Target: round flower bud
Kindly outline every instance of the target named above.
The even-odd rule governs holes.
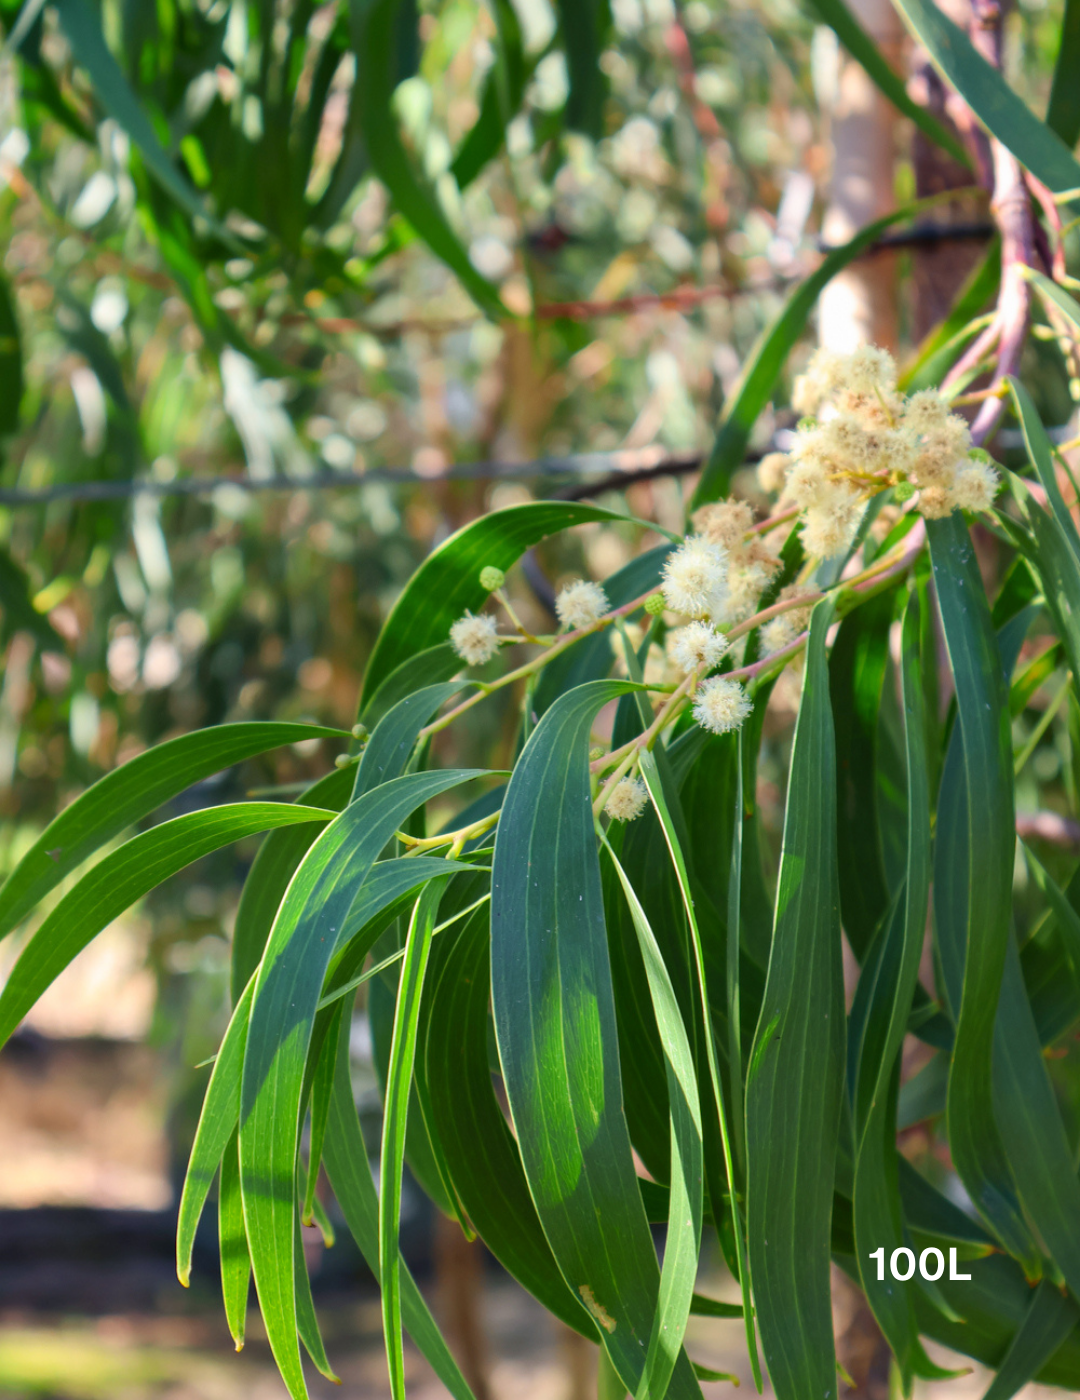
[[[734,730],[740,727],[752,710],[752,702],[743,687],[736,681],[718,675],[707,680],[699,686],[693,708],[693,715],[699,725],[712,733],[720,734]]]
[[[489,593],[501,588],[505,582],[505,575],[502,570],[494,566],[485,566],[480,573],[480,584]]]
[[[591,626],[608,610],[608,600],[602,587],[594,582],[583,580],[576,580],[561,590],[555,600],[556,613],[560,623],[573,629]]]
[[[638,817],[644,809],[648,800],[647,789],[639,779],[626,777],[622,779],[611,788],[605,803],[605,809],[612,820],[631,821]]]
[[[898,483],[893,489],[893,498],[896,503],[904,503],[913,497],[915,493],[915,488],[910,482],[905,480]]]
[[[644,607],[647,614],[654,617],[659,616],[665,611],[666,605],[665,599],[663,593],[657,592],[652,594],[645,600]]]
[[[710,670],[718,664],[729,647],[728,638],[705,622],[696,621],[668,634],[670,657],[685,675],[703,666]]]
[[[710,542],[700,536],[689,536],[678,549],[667,557],[664,566],[663,592],[667,606],[673,611],[693,617],[699,617],[721,608],[726,597],[728,553],[721,545]]]
[[[351,732],[353,738],[357,740],[366,740],[368,736],[368,730],[366,726],[361,723],[357,723],[352,727]]]
[[[458,655],[469,665],[482,665],[492,658],[500,648],[495,618],[485,614],[475,615],[467,610],[463,617],[453,623],[450,630],[451,644]]]

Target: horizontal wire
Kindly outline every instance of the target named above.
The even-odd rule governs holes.
[[[594,474],[602,479],[589,489],[598,492],[636,480],[694,472],[703,464],[703,451],[672,453],[654,447],[541,458],[519,463],[484,461],[449,465],[445,471],[421,472],[397,468],[375,468],[362,472],[331,471],[302,476],[280,474],[261,478],[232,476],[182,478],[166,481],[142,477],[120,480],[97,480],[61,483],[42,489],[0,488],[0,506],[17,507],[42,506],[61,501],[80,503],[127,499],[140,495],[159,497],[205,496],[234,489],[249,493],[273,491],[341,490],[375,481],[431,486],[444,482],[479,480],[517,480]]]

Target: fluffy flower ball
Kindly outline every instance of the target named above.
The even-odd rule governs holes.
[[[728,639],[705,622],[695,621],[669,634],[670,656],[677,666],[686,674],[703,666],[710,670],[718,664],[728,649]]]
[[[476,615],[467,610],[463,616],[453,623],[450,629],[450,640],[455,651],[470,666],[482,665],[492,658],[500,648],[495,618],[486,614]]]
[[[667,605],[672,611],[692,617],[700,617],[722,608],[727,590],[726,578],[727,552],[722,546],[695,535],[687,537],[680,548],[668,556],[664,566],[662,589]]]
[[[645,808],[648,798],[647,789],[639,779],[627,777],[615,784],[608,795],[604,808],[613,820],[630,821],[638,817]]]
[[[559,593],[555,602],[556,613],[561,624],[572,629],[590,626],[608,611],[609,603],[603,588],[594,582],[583,580],[577,580],[564,587]]]
[[[693,706],[693,715],[699,725],[712,733],[722,734],[739,728],[753,709],[752,702],[741,684],[726,677],[713,677],[703,682],[699,688]]]
[[[760,637],[763,655],[771,655],[781,650],[794,640],[798,634],[788,614],[781,614],[762,625]]]

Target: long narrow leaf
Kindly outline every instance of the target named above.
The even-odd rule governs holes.
[[[356,90],[367,151],[372,167],[389,192],[398,210],[433,251],[455,274],[479,307],[495,320],[507,320],[509,315],[495,287],[474,268],[468,253],[450,225],[431,188],[416,172],[400,135],[393,103],[398,0],[350,0],[349,11],[358,66]]]
[[[909,96],[903,79],[894,71],[874,40],[861,25],[844,0],[812,0],[813,6],[824,23],[830,27],[851,55],[860,63],[874,83],[899,112],[910,119],[932,142],[950,155],[962,166],[970,167],[970,156],[958,139],[923,106]]]
[[[894,0],[894,5],[917,41],[923,45],[949,85],[956,89],[990,133],[1018,158],[1019,162],[1056,194],[1080,189],[1080,166],[1061,137],[1032,113],[1020,97],[1009,87],[1004,77],[978,53],[965,33],[931,0]]]
[[[605,843],[628,905],[637,935],[665,1055],[670,1113],[671,1166],[668,1229],[662,1268],[659,1301],[636,1400],[662,1400],[681,1349],[693,1297],[701,1243],[703,1156],[699,1093],[689,1041],[668,971],[639,899],[611,847]]]
[[[1072,1298],[1063,1293],[1048,1280],[1043,1279],[1033,1295],[1029,1308],[983,1400],[1010,1400],[1013,1395],[1036,1376],[1080,1322],[1080,1309]]]
[[[420,1003],[436,914],[447,882],[437,879],[426,886],[418,898],[407,935],[395,1015],[387,1078],[382,1136],[379,1253],[383,1325],[391,1390],[394,1400],[405,1400],[405,1387],[399,1261],[399,1235],[406,1122],[416,1048]]]
[[[617,1037],[599,867],[588,777],[589,730],[602,705],[634,689],[627,682],[591,682],[559,698],[541,719],[525,747],[508,786],[496,840],[492,885],[492,1000],[500,1062],[523,1164],[539,1217],[563,1275],[599,1324],[603,1345],[627,1389],[638,1391],[657,1305],[660,1273],[641,1201],[622,1105]],[[671,1399],[700,1393],[688,1362],[681,1354],[671,1381]]]
[[[100,20],[86,0],[56,0],[57,14],[76,60],[87,72],[98,100],[137,147],[149,171],[169,195],[192,217],[202,219],[230,244],[236,246],[236,241],[215,224],[198,194],[176,167],[160,141],[154,127],[105,42]]]
[[[244,837],[293,823],[328,823],[335,815],[327,810],[280,803],[249,802],[209,808],[165,822],[137,836],[98,862],[58,903],[35,932],[16,963],[0,996],[0,1044],[4,1043],[46,989],[98,933],[145,894],[199,858]]]
[[[1076,74],[1080,69],[1080,3],[1076,0],[1065,0],[1061,26],[1061,35],[1046,118],[1046,123],[1071,150],[1080,138],[1080,86],[1076,81]]]
[[[215,1060],[192,1146],[179,1209],[177,1228],[177,1274],[184,1287],[189,1282],[195,1234],[212,1182],[237,1126],[240,1108],[240,1081],[255,981],[254,974],[235,1007]]]
[[[224,1309],[229,1329],[238,1351],[242,1350],[245,1339],[247,1307],[251,1275],[251,1269],[240,1190],[238,1136],[234,1129],[221,1160],[219,1187],[219,1251]]]
[[[730,1197],[739,1280],[741,1288],[748,1349],[755,1381],[760,1390],[761,1380],[751,1302],[750,1269],[746,1255],[742,1215],[738,1202],[730,1135],[708,988],[703,943],[684,854],[667,801],[656,755],[650,752],[642,752],[640,767],[662,827],[676,875],[691,936],[697,985],[704,1028],[706,1054]],[[721,1202],[713,1201],[714,1218],[719,1216]]]
[[[778,1400],[835,1397],[837,1383],[830,1296],[829,1263],[834,1170],[843,1079],[844,1009],[836,846],[835,756],[824,649],[833,605],[819,602],[812,615],[804,687],[795,731],[772,946],[763,1005],[751,1057],[746,1087],[748,1234],[753,1291],[766,1361]]]
[[[240,1138],[241,1181],[252,1264],[269,1339],[284,1380],[294,1397],[307,1396],[297,1343],[295,1297],[293,1293],[295,1182],[302,1089],[310,1039],[325,974],[347,928],[350,910],[378,854],[401,822],[420,804],[478,775],[474,770],[409,774],[371,790],[334,819],[304,858],[283,901],[257,975],[242,1078]]]
[[[324,1159],[330,1182],[349,1229],[377,1282],[380,1278],[379,1253],[379,1202],[353,1097],[349,1071],[348,1029],[352,1016],[345,1016],[338,1048],[337,1066],[326,1139]],[[476,1400],[444,1341],[406,1265],[401,1263],[401,1305],[405,1326],[454,1400]]]
[[[1011,745],[1006,687],[984,591],[967,529],[958,515],[927,523],[944,636],[956,688],[959,721],[946,763],[939,799],[935,867],[935,916],[943,971],[956,1025],[946,1109],[950,1144],[955,1166],[976,1207],[1013,1254],[1035,1269],[1037,1254],[1017,1203],[1016,1192],[994,1116],[992,1070],[995,1016],[1009,940],[1014,828]]]
[[[0,936],[7,933],[79,864],[114,837],[201,779],[262,753],[287,744],[320,737],[343,737],[338,730],[305,724],[246,722],[219,726],[178,737],[142,753],[100,779],[60,813],[49,825],[16,867],[0,891]]]
[[[909,1289],[895,1289],[890,1281],[879,1282],[869,1254],[883,1245],[887,1256],[905,1244],[896,1147],[895,1090],[898,1058],[905,1034],[923,946],[930,886],[930,799],[926,757],[926,722],[918,653],[920,628],[918,593],[908,602],[902,629],[902,665],[907,778],[908,831],[905,882],[896,910],[883,931],[884,942],[869,1004],[855,1103],[857,1142],[853,1210],[858,1264],[865,1294],[898,1360],[905,1392],[909,1392],[919,1343]]]

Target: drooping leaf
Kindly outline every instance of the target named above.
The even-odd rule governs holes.
[[[1080,189],[1080,166],[1061,137],[1032,113],[1025,103],[1009,86],[1002,74],[978,53],[965,33],[931,0],[894,0],[895,6],[912,34],[926,49],[934,65],[963,98],[990,133],[1055,194]]]
[[[405,1387],[399,1255],[399,1237],[406,1122],[416,1049],[420,1004],[435,919],[447,881],[435,880],[426,885],[417,900],[406,939],[399,992],[395,1013],[386,1086],[380,1166],[380,1210],[379,1255],[383,1326],[393,1400],[405,1400]]]
[[[286,1384],[295,1397],[307,1396],[297,1344],[295,1298],[293,1290],[295,1181],[302,1088],[311,1032],[327,968],[348,928],[349,912],[377,856],[402,820],[425,801],[480,774],[473,769],[409,774],[370,790],[340,813],[308,851],[290,885],[276,919],[256,979],[242,1079],[240,1135],[241,1180],[251,1259],[269,1340]]]
[[[328,823],[335,814],[323,809],[280,803],[249,802],[209,808],[165,822],[135,837],[92,867],[49,913],[25,947],[0,994],[0,1044],[4,1043],[44,991],[96,935],[145,894],[202,856],[249,835],[293,823]]]
[[[1020,1212],[1006,1154],[994,1117],[992,1073],[994,1026],[1009,938],[1014,828],[1011,743],[1005,682],[986,599],[968,532],[958,514],[927,524],[943,631],[957,693],[958,723],[946,763],[939,796],[935,861],[935,921],[943,972],[956,1028],[948,1090],[947,1121],[954,1164],[977,1209],[1014,1255],[1035,1268],[1036,1252]]]
[[[377,1281],[380,1277],[379,1258],[379,1202],[355,1106],[349,1070],[348,1029],[352,1016],[343,1016],[334,1085],[324,1151],[324,1161],[331,1186],[352,1235]],[[454,1400],[476,1400],[444,1341],[405,1263],[401,1263],[401,1308],[405,1326]]]
[[[896,73],[871,36],[862,26],[844,0],[813,0],[813,6],[824,23],[830,27],[847,50],[861,65],[878,88],[900,113],[910,119],[930,140],[963,166],[970,167],[970,156],[957,138],[924,107],[909,96],[903,79]]]
[[[357,67],[355,90],[366,148],[372,167],[388,191],[396,207],[434,253],[455,273],[462,285],[481,309],[498,322],[510,317],[495,287],[474,267],[467,250],[451,226],[432,188],[416,169],[402,139],[392,99],[397,80],[394,57],[399,0],[350,0],[349,9]]]
[[[242,890],[233,931],[230,965],[230,991],[234,1005],[248,983],[260,960],[275,916],[289,882],[304,855],[318,835],[319,828],[309,825],[280,827],[265,838],[253,862]],[[336,769],[310,787],[303,795],[307,803],[339,812],[347,804],[355,779],[349,769]]]
[[[857,1000],[864,995],[863,980],[867,980],[865,1022],[853,1102],[856,1142],[853,1215],[860,1276],[868,1301],[900,1365],[905,1394],[909,1391],[920,1347],[909,1290],[894,1288],[891,1280],[879,1282],[869,1254],[883,1245],[887,1257],[905,1244],[896,1145],[896,1089],[899,1053],[903,1044],[923,946],[930,886],[930,798],[925,750],[926,727],[919,659],[919,596],[915,592],[906,607],[902,633],[902,666],[906,749],[908,826],[906,871],[903,889],[879,935],[883,946],[872,970],[868,967],[860,981]]]
[[[765,1359],[778,1400],[801,1400],[807,1396],[835,1397],[837,1381],[829,1283],[830,1226],[844,1064],[844,1007],[836,844],[835,753],[824,644],[833,606],[826,600],[813,609],[806,672],[793,746],[773,939],[763,1004],[747,1074],[746,1095],[747,1203],[751,1279]]]
[[[1080,1309],[1072,1298],[1057,1288],[1048,1279],[1043,1279],[1032,1296],[1030,1306],[983,1400],[1008,1400],[1034,1377],[1051,1358],[1080,1322]]]
[[[425,998],[427,1076],[436,1130],[444,1149],[456,1192],[472,1225],[501,1264],[557,1317],[595,1342],[598,1329],[580,1297],[572,1292],[559,1271],[530,1196],[517,1145],[492,1086],[488,1049],[490,983],[488,912],[479,911],[457,929],[437,938],[432,955],[430,997]]]
[[[238,246],[236,240],[215,224],[198,193],[176,166],[163,146],[151,121],[106,43],[100,19],[86,0],[57,0],[57,14],[76,61],[85,69],[91,81],[96,98],[138,149],[147,168],[162,187],[184,210],[188,216],[203,220],[231,245]]]
[[[108,841],[195,783],[215,772],[277,747],[311,738],[343,736],[339,730],[312,725],[274,722],[243,722],[197,731],[157,745],[104,776],[52,820],[0,889],[0,936],[10,931],[68,874]]]
[[[567,128],[581,132],[595,140],[603,135],[603,104],[607,88],[601,57],[611,22],[611,10],[608,0],[559,0],[557,7],[566,56],[569,86],[565,117]]]
[[[224,1309],[229,1329],[238,1351],[242,1350],[245,1340],[247,1308],[251,1274],[251,1266],[244,1223],[240,1186],[237,1133],[234,1129],[221,1160],[219,1187],[219,1251]]]
[[[1080,67],[1080,4],[1075,0],[1065,0],[1061,24],[1061,35],[1045,122],[1071,150],[1080,138],[1080,91],[1074,78]]]
[[[830,691],[836,735],[838,823],[838,863],[843,927],[857,958],[862,959],[885,912],[888,901],[875,796],[877,728],[889,652],[889,638],[894,596],[885,592],[851,613],[841,624],[829,660]]]
[[[212,1183],[239,1120],[241,1075],[255,981],[254,974],[237,1001],[215,1060],[192,1146],[179,1208],[177,1228],[177,1275],[183,1285],[188,1286],[196,1230]],[[247,1256],[246,1229],[243,1248]]]
[[[631,913],[647,975],[657,1025],[664,1048],[670,1118],[670,1191],[668,1224],[658,1303],[641,1380],[636,1395],[638,1400],[664,1397],[681,1349],[694,1292],[701,1242],[703,1157],[699,1094],[693,1059],[681,1011],[658,944],[633,887],[608,844],[607,849]]]
[[[502,1074],[530,1192],[560,1270],[599,1324],[603,1346],[626,1388],[637,1392],[657,1305],[660,1273],[636,1181],[631,1146],[622,1112],[618,1053],[599,868],[588,778],[589,729],[603,704],[633,689],[627,682],[601,681],[582,686],[557,699],[532,732],[508,786],[497,836],[492,881],[492,1001]],[[675,1369],[669,1393],[674,1397],[699,1393],[684,1354]]]
[[[645,750],[640,756],[639,767],[660,821],[677,879],[689,930],[709,1075],[716,1121],[711,1126],[718,1130],[734,1235],[737,1277],[740,1283],[749,1356],[756,1384],[760,1386],[761,1380],[751,1302],[750,1271],[746,1255],[742,1213],[739,1206],[728,1116],[721,1077],[712,1003],[708,988],[705,952],[683,847],[673,818],[666,791],[671,785],[655,751]],[[723,1197],[722,1187],[711,1173],[709,1183],[714,1219],[719,1226]],[[667,758],[661,749],[660,758]]]
[[[506,128],[519,111],[531,67],[524,53],[520,23],[511,0],[494,0],[492,7],[497,28],[496,56],[485,82],[478,115],[455,154],[451,170],[460,190],[465,190],[501,149],[506,139]]]

